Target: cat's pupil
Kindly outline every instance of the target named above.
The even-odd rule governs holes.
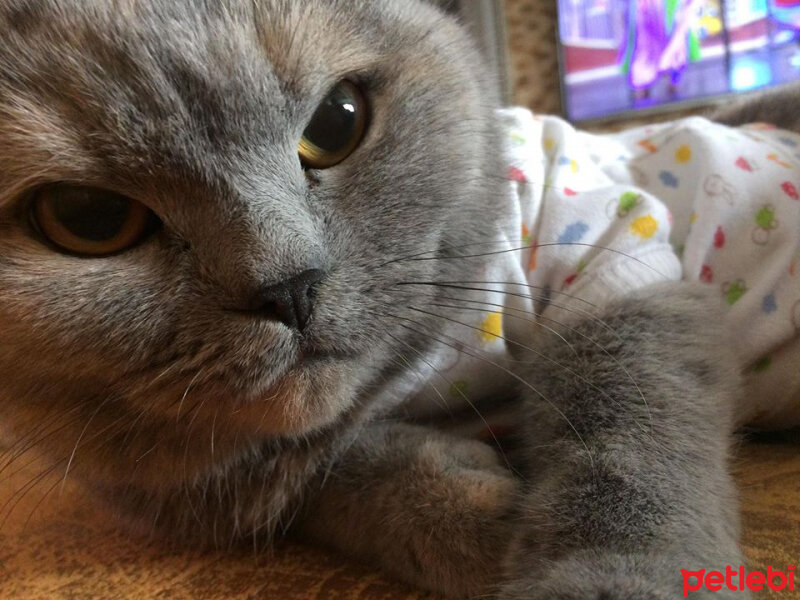
[[[124,226],[129,217],[131,206],[130,199],[109,192],[101,194],[87,188],[73,188],[57,195],[51,202],[52,211],[57,220],[71,233],[82,239],[95,242],[107,241],[114,238]]]
[[[354,83],[346,80],[339,83],[320,104],[306,128],[298,148],[301,160],[308,167],[322,169],[336,165],[348,157],[360,143],[366,129],[367,113],[366,101],[362,92]]]
[[[305,133],[306,139],[322,150],[329,152],[337,152],[350,143],[356,127],[356,101],[343,86],[339,86],[329,95],[316,111]]]
[[[85,186],[65,184],[56,184],[39,189],[33,195],[31,205],[31,218],[40,235],[60,249],[74,254],[86,256],[106,256],[132,247],[143,239],[149,231],[155,231],[158,221],[154,214],[144,205],[127,197],[102,189]]]

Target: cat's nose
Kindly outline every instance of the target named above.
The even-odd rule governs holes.
[[[325,276],[324,270],[310,269],[277,284],[266,286],[259,291],[253,305],[256,310],[268,318],[281,322],[288,327],[302,331],[306,326],[313,312],[315,296],[314,286],[320,282]]]

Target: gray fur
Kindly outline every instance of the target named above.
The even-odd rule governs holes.
[[[740,125],[759,122],[775,124],[785,129],[796,131],[800,130],[800,111],[797,100],[800,89],[800,84],[793,83],[774,90],[755,93],[711,111],[710,118],[722,123],[730,125]]]
[[[743,565],[738,545],[738,514],[733,483],[725,468],[735,400],[741,381],[726,333],[713,315],[721,313],[718,296],[694,284],[665,284],[637,293],[605,310],[601,320],[590,320],[560,331],[573,348],[545,337],[536,349],[569,364],[585,380],[548,370],[534,360],[529,376],[566,419],[540,403],[530,404],[524,422],[536,425],[528,433],[535,442],[527,461],[530,491],[524,502],[521,533],[517,536],[508,563],[511,582],[505,588],[510,598],[583,598],[668,599],[682,597],[681,570],[711,569],[724,571],[726,565]]]
[[[414,293],[398,281],[468,281],[480,261],[453,260],[448,248],[475,242],[493,227],[483,207],[504,190],[492,109],[498,104],[476,52],[458,25],[429,6],[409,0],[6,0],[0,4],[0,407],[17,459],[33,446],[50,456],[53,470],[82,480],[113,502],[134,525],[209,545],[264,544],[286,532],[348,552],[412,583],[459,598],[495,591],[503,598],[675,598],[681,569],[739,563],[735,500],[725,463],[737,382],[729,357],[719,352],[709,299],[689,285],[655,289],[611,307],[601,316],[617,335],[590,319],[563,330],[580,356],[552,338],[526,341],[600,386],[604,395],[540,361],[519,371],[553,403],[545,404],[521,387],[525,422],[519,478],[503,467],[489,447],[429,427],[403,423],[391,415],[404,398],[377,394],[445,325],[408,308]],[[58,254],[38,240],[25,215],[25,198],[38,184],[72,180],[113,189],[148,204],[165,226],[137,249],[100,260]],[[372,122],[366,141],[347,161],[328,171],[302,171],[295,148],[302,130],[328,88],[346,75],[361,80],[372,101]],[[302,337],[270,320],[241,312],[258,290],[309,267],[325,270],[311,323]],[[402,260],[422,251],[438,251],[439,261]],[[615,360],[580,335],[596,339]],[[645,393],[645,406],[629,374]]]

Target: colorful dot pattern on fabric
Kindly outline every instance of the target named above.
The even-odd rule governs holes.
[[[769,160],[777,164],[785,169],[791,169],[793,168],[792,164],[785,161],[778,154],[772,153],[767,156],[767,160]]]
[[[663,185],[670,188],[678,188],[680,185],[680,180],[673,172],[669,171],[660,171],[659,178]]]
[[[734,162],[735,166],[744,171],[753,172],[757,169],[754,163],[744,157],[740,157]]]
[[[460,343],[502,363],[509,350],[504,336],[519,340],[519,335],[544,335],[541,328],[526,325],[524,319],[503,319],[506,308],[524,308],[532,319],[565,318],[564,309],[585,311],[588,304],[601,305],[655,282],[685,279],[702,282],[723,301],[720,312],[736,335],[731,343],[748,376],[768,380],[782,391],[784,373],[796,373],[800,358],[800,135],[764,126],[736,129],[693,118],[600,136],[578,131],[557,117],[535,117],[521,108],[499,111],[506,128],[508,203],[487,198],[487,209],[504,211],[495,240],[499,252],[480,266],[475,280],[502,282],[506,291],[460,292],[496,312],[468,312],[452,318],[472,326],[451,325],[441,336],[449,342],[430,363],[451,383],[445,398],[454,403],[468,391],[471,398],[494,393],[503,382],[487,374],[486,364],[457,351]],[[770,413],[779,393],[765,393],[756,398],[760,413]],[[800,398],[800,376],[792,390]]]
[[[618,217],[623,218],[629,214],[641,201],[641,194],[637,192],[627,192],[620,197],[617,214]]]
[[[714,281],[714,275],[713,268],[709,265],[702,265],[701,272],[699,277],[700,281],[711,285]]]
[[[524,244],[531,244],[532,240],[530,229],[528,227],[524,222],[522,226],[521,238]]]
[[[726,241],[726,235],[724,230],[721,226],[716,229],[714,234],[713,241],[714,248],[721,249],[725,247]]]
[[[539,248],[535,244],[532,249],[528,265],[528,272],[536,271],[538,264],[538,254]]]
[[[763,312],[767,314],[771,314],[777,311],[778,307],[776,299],[773,293],[765,296],[762,302],[762,308]]]
[[[502,313],[494,312],[487,316],[481,325],[480,337],[484,344],[487,344],[498,340],[502,334],[502,322],[503,318]]]
[[[585,235],[590,229],[588,224],[582,221],[579,221],[568,225],[558,237],[557,242],[561,244],[571,244],[579,242],[583,239]]]
[[[733,305],[740,301],[744,295],[748,292],[747,284],[742,280],[737,280],[737,281],[726,283],[723,287],[723,291],[724,297],[728,304]]]
[[[675,158],[677,162],[681,164],[685,164],[691,162],[692,156],[692,151],[689,145],[684,144],[679,147],[675,154]]]
[[[525,144],[527,140],[526,140],[525,136],[518,132],[511,132],[510,137],[513,142],[518,145],[523,145]]]
[[[654,153],[658,151],[658,147],[649,140],[644,139],[646,140],[642,140],[637,144],[649,152]]]
[[[527,183],[527,178],[525,174],[522,170],[517,167],[511,166],[509,168],[508,175],[510,180],[515,181],[519,183]]]
[[[650,215],[638,218],[632,222],[630,227],[632,232],[644,239],[649,239],[655,236],[659,227],[658,221]]]

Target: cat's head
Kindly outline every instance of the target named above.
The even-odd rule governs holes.
[[[436,291],[397,283],[458,277],[465,261],[397,260],[415,255],[438,256],[450,246],[473,242],[487,226],[485,206],[498,191],[497,148],[492,122],[494,99],[475,50],[459,26],[430,6],[410,0],[9,0],[0,6],[0,324],[0,408],[3,426],[17,440],[46,447],[53,455],[104,479],[121,470],[146,477],[172,472],[179,458],[189,473],[202,469],[211,456],[264,435],[305,435],[328,426],[352,409],[360,394],[423,341],[417,331],[435,332],[437,325],[407,307],[413,299]]]

